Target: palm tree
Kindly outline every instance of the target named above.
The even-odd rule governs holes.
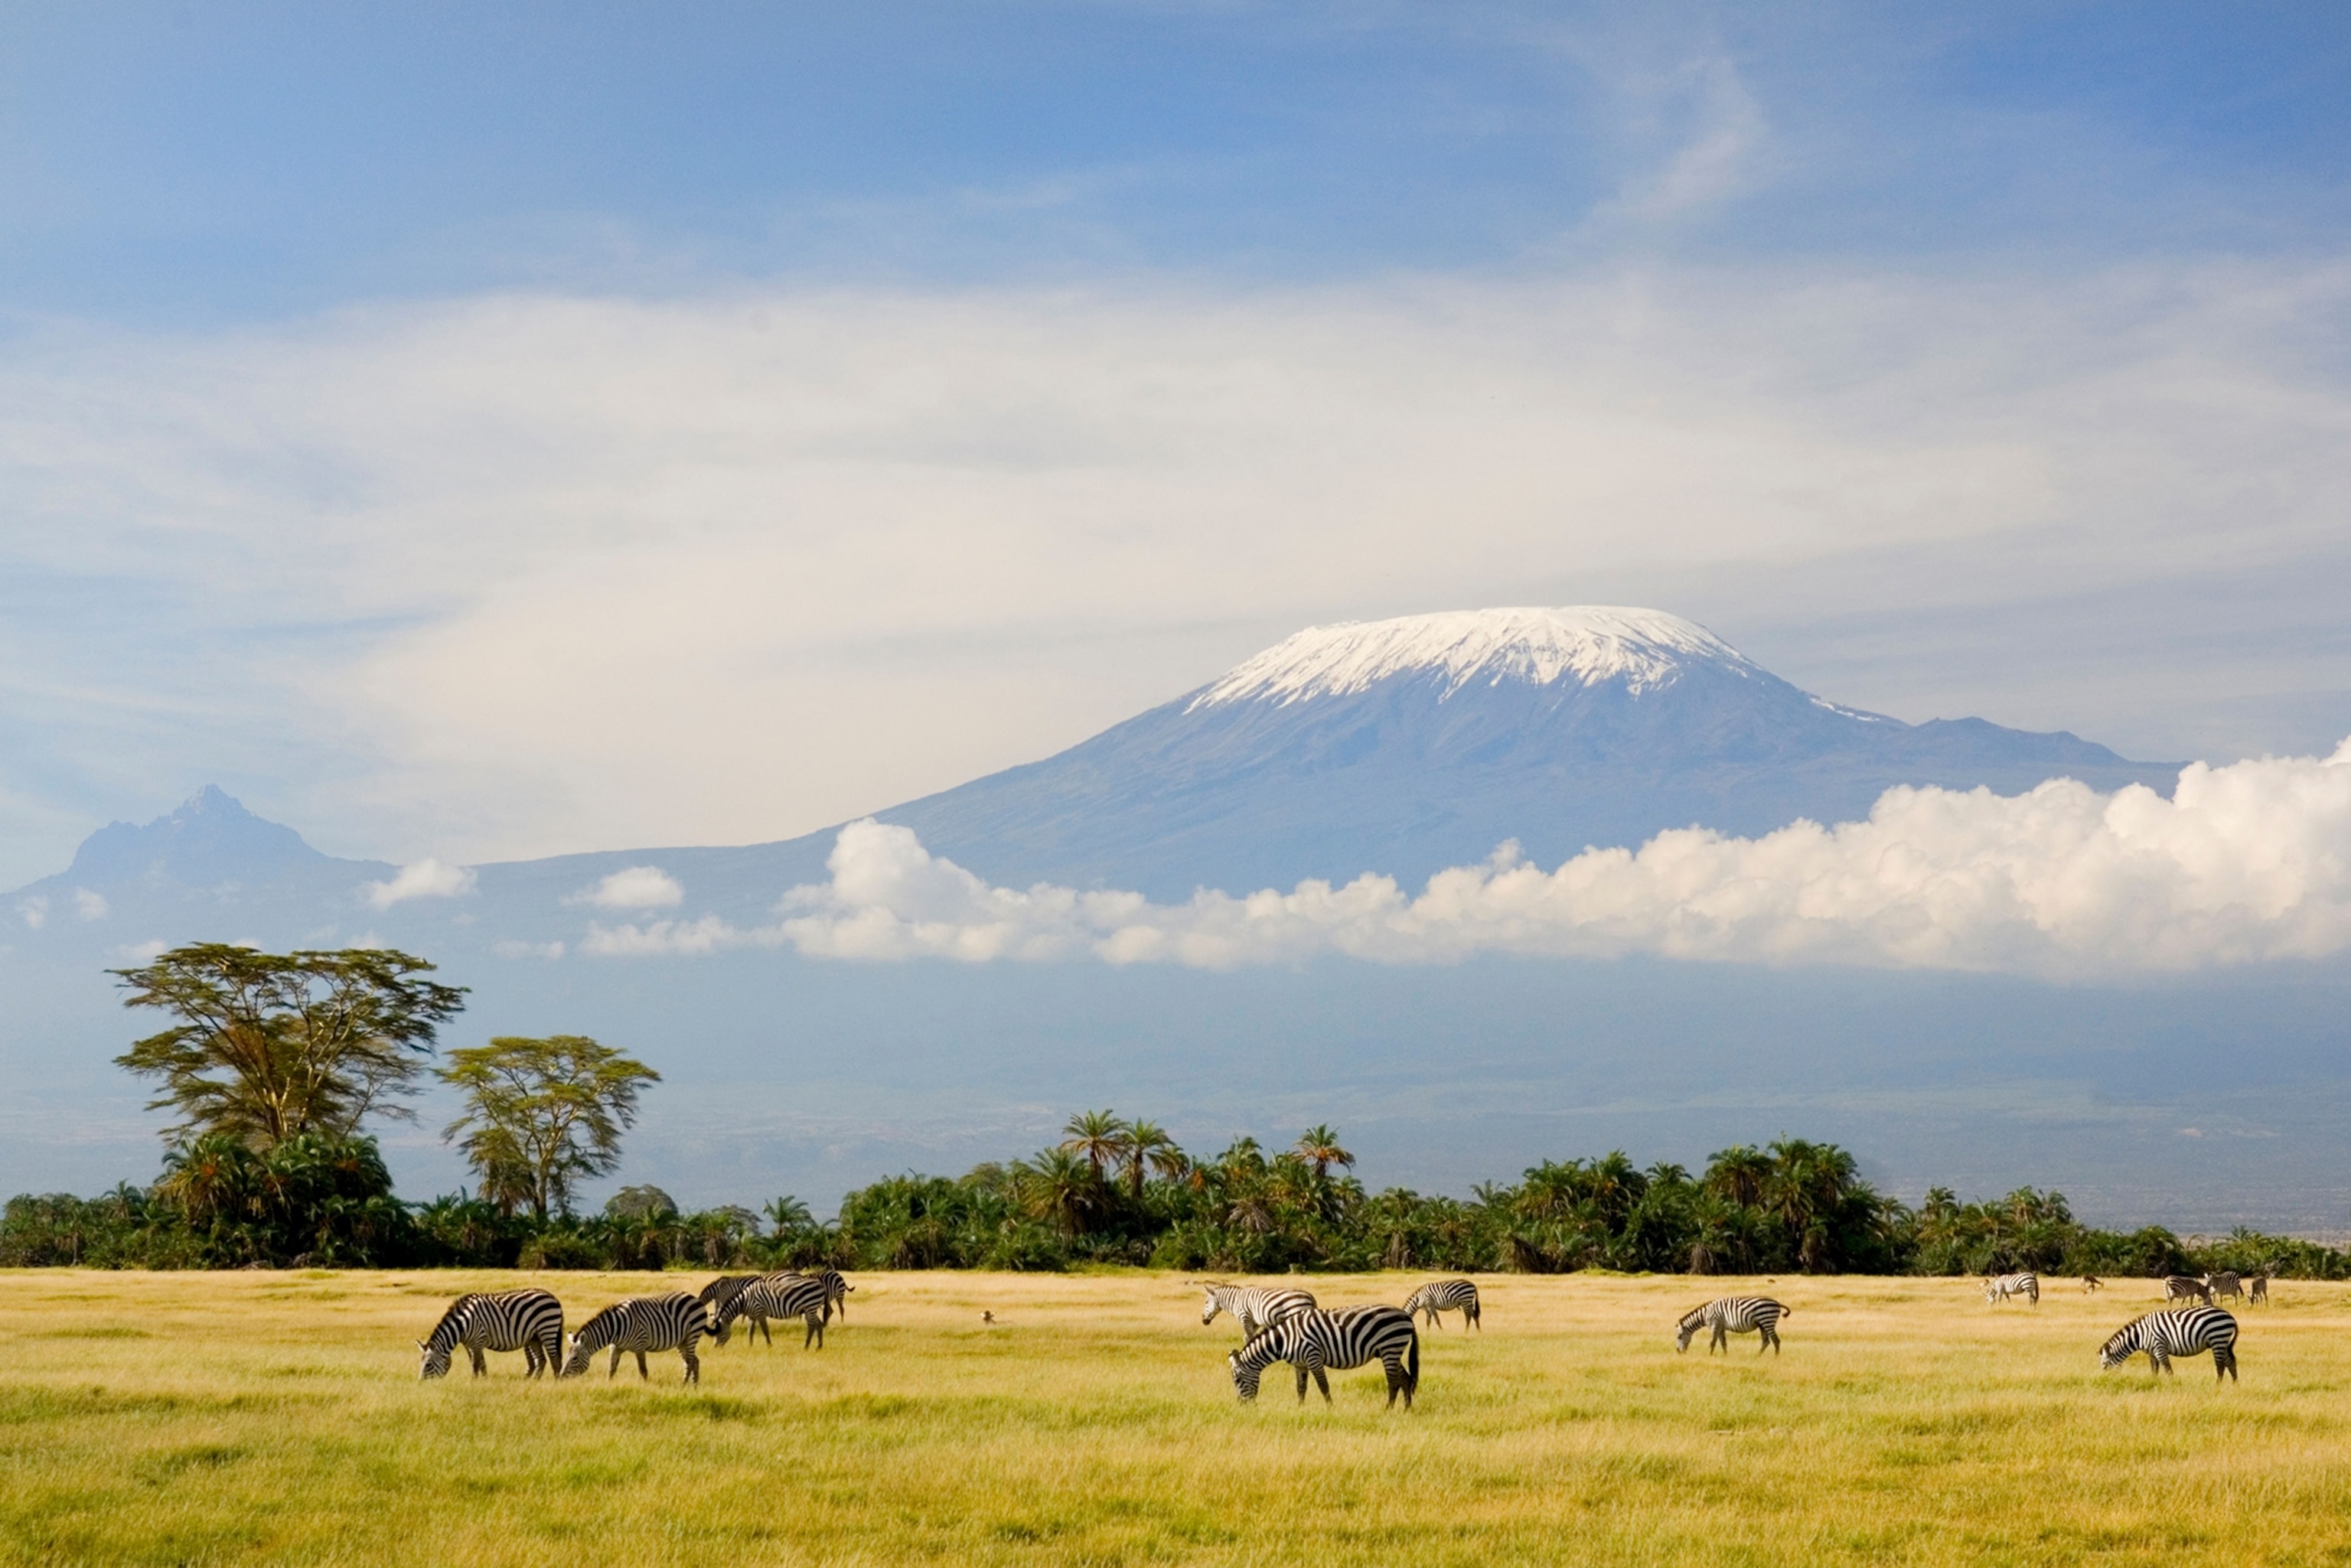
[[[1317,1124],[1301,1134],[1293,1147],[1296,1155],[1312,1164],[1317,1183],[1327,1180],[1328,1167],[1333,1164],[1352,1168],[1355,1162],[1354,1156],[1339,1145],[1337,1133],[1325,1124]]]
[[[772,1223],[776,1237],[779,1239],[810,1228],[813,1224],[811,1212],[804,1202],[787,1194],[773,1199],[763,1207],[762,1214]]]
[[[1016,1167],[1016,1179],[1026,1208],[1034,1216],[1053,1221],[1071,1238],[1083,1234],[1103,1186],[1100,1170],[1082,1158],[1068,1145],[1041,1152],[1031,1165]]]
[[[1137,1119],[1128,1129],[1123,1156],[1132,1200],[1141,1202],[1146,1175],[1155,1172],[1165,1179],[1173,1179],[1183,1175],[1190,1163],[1170,1134],[1152,1121]]]
[[[1106,1170],[1123,1163],[1132,1144],[1133,1131],[1128,1123],[1108,1110],[1074,1114],[1065,1125],[1066,1137],[1059,1149],[1083,1157],[1099,1183]]]
[[[1742,1207],[1759,1207],[1773,1173],[1770,1157],[1750,1145],[1737,1145],[1712,1155],[1702,1182],[1707,1190]]]

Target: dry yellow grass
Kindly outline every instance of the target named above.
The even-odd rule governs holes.
[[[1273,1377],[1255,1407],[1234,1401],[1223,1362],[1236,1332],[1198,1324],[1198,1291],[1170,1276],[866,1275],[823,1352],[734,1345],[707,1354],[700,1388],[681,1389],[675,1355],[655,1358],[655,1379],[525,1384],[520,1354],[492,1356],[492,1376],[419,1385],[413,1345],[457,1291],[514,1284],[515,1276],[421,1273],[153,1275],[44,1271],[0,1274],[0,1560],[95,1562],[1007,1563],[1924,1563],[2351,1561],[2351,1361],[2342,1287],[2283,1282],[2277,1306],[2241,1310],[2243,1383],[2215,1387],[2208,1358],[2156,1386],[2142,1362],[2102,1376],[2094,1353],[2111,1328],[2155,1304],[2151,1284],[2126,1281],[2085,1301],[2069,1281],[2032,1306],[1987,1307],[1970,1281],[1782,1279],[1768,1289],[1796,1307],[1777,1359],[1738,1339],[1729,1358],[1674,1354],[1669,1329],[1680,1308],[1743,1282],[1588,1277],[1487,1280],[1486,1332],[1426,1333],[1420,1408],[1384,1414],[1377,1368],[1333,1376],[1338,1407],[1300,1406]],[[543,1275],[575,1321],[609,1301],[695,1277]],[[1401,1299],[1416,1276],[1310,1280],[1326,1303]]]

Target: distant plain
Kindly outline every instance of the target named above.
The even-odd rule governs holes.
[[[492,1355],[490,1377],[419,1384],[414,1348],[450,1296],[517,1277],[405,1272],[180,1274],[18,1271],[0,1280],[0,1561],[426,1563],[2149,1563],[2191,1555],[2284,1564],[2351,1562],[2351,1287],[2281,1281],[2276,1305],[2241,1311],[2242,1383],[2216,1387],[2208,1358],[2158,1385],[2142,1361],[2102,1375],[2095,1354],[2110,1329],[2155,1305],[2152,1282],[2126,1280],[2085,1301],[2074,1281],[2053,1281],[2041,1306],[1987,1307],[1972,1281],[1488,1277],[1485,1332],[1425,1333],[1418,1409],[1384,1413],[1376,1369],[1333,1375],[1336,1409],[1294,1404],[1280,1367],[1254,1408],[1234,1399],[1223,1361],[1238,1333],[1198,1323],[1199,1290],[1174,1275],[864,1274],[823,1352],[802,1352],[797,1329],[767,1346],[708,1350],[699,1388],[681,1388],[676,1355],[560,1385],[525,1383],[520,1354]],[[1673,1353],[1677,1312],[1715,1292],[1761,1288],[1792,1304],[1784,1354]],[[703,1276],[540,1275],[573,1322],[618,1296],[698,1284]],[[1326,1303],[1402,1299],[1417,1276],[1307,1279]]]

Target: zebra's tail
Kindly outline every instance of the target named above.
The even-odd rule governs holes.
[[[1408,1395],[1416,1396],[1419,1375],[1419,1336],[1416,1331],[1408,1343],[1405,1359],[1406,1388]]]

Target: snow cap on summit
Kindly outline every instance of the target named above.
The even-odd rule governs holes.
[[[1305,698],[1358,693],[1392,675],[1440,673],[1448,696],[1474,681],[1548,685],[1571,677],[1586,686],[1619,679],[1634,694],[1669,685],[1691,663],[1704,663],[1751,678],[1760,669],[1705,628],[1666,612],[1624,606],[1505,607],[1307,628],[1238,666],[1195,698],[1186,711],[1245,701],[1268,701],[1280,706]]]

